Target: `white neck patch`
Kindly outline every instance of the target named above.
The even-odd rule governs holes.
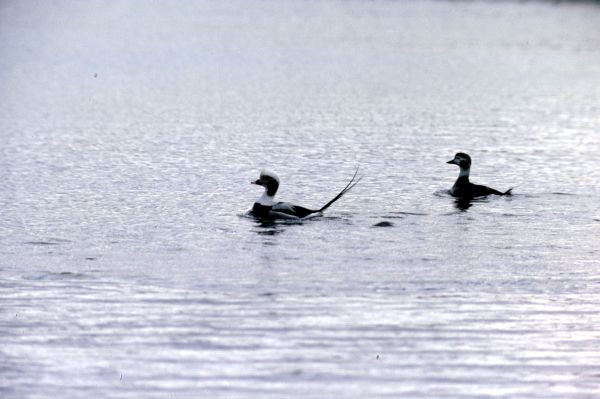
[[[274,197],[268,195],[266,189],[261,196],[257,201],[257,203],[258,203],[265,206],[272,206],[275,204]]]

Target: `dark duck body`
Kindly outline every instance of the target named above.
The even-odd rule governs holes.
[[[342,191],[326,204],[322,207],[318,209],[311,209],[285,202],[277,202],[273,199],[277,192],[280,182],[278,177],[274,173],[266,171],[262,171],[258,180],[251,183],[262,186],[266,189],[261,197],[254,203],[251,212],[253,216],[263,219],[301,219],[313,214],[322,212],[343,196],[347,192],[357,184],[360,179],[356,179],[357,170],[351,180]]]
[[[471,164],[471,159],[469,155],[464,153],[457,153],[454,158],[446,163],[450,164],[454,164],[458,165],[460,169],[459,176],[450,191],[450,194],[455,197],[463,199],[470,199],[494,194],[495,195],[511,195],[512,188],[504,192],[502,192],[486,186],[473,184],[469,181],[469,177]]]

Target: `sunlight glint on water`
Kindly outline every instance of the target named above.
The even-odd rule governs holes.
[[[110,2],[4,2],[0,7],[0,397],[4,398],[130,398],[199,397],[222,398],[441,397],[588,398],[600,396],[600,288],[600,191],[600,56],[600,9],[596,3],[289,1],[139,3],[122,0]],[[301,223],[262,224],[244,216],[262,190],[249,184],[263,167],[274,170],[282,180],[278,198],[312,208],[320,207],[342,189],[358,166],[364,179],[321,217]],[[502,190],[515,187],[513,197],[487,198],[462,209],[445,193],[457,177],[457,167],[444,163],[460,150],[472,156],[471,180]]]

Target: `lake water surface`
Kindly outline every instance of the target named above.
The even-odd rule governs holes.
[[[600,398],[600,7],[597,3],[393,1],[120,1],[0,2],[0,390],[1,398],[487,398]],[[322,216],[302,223],[261,224],[244,215],[262,190],[249,184],[263,167],[276,171],[282,182],[277,198],[319,208],[344,187],[358,166],[364,180]],[[473,157],[472,180],[502,190],[514,187],[514,196],[489,198],[460,208],[447,193],[459,171],[444,163],[460,150]]]

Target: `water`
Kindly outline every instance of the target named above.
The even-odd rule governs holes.
[[[187,2],[54,2],[4,1],[0,5],[0,395],[4,398],[165,398],[311,398],[440,397],[591,398],[600,396],[600,249],[597,238],[600,233],[600,9],[596,3],[506,2],[279,1]],[[283,180],[277,198],[319,208],[345,185],[358,165],[364,180],[322,216],[303,223],[260,224],[244,216],[261,189],[248,184],[266,166]],[[460,209],[445,193],[458,174],[456,166],[444,164],[459,150],[473,157],[472,180],[502,190],[515,186],[513,197],[490,198]]]

